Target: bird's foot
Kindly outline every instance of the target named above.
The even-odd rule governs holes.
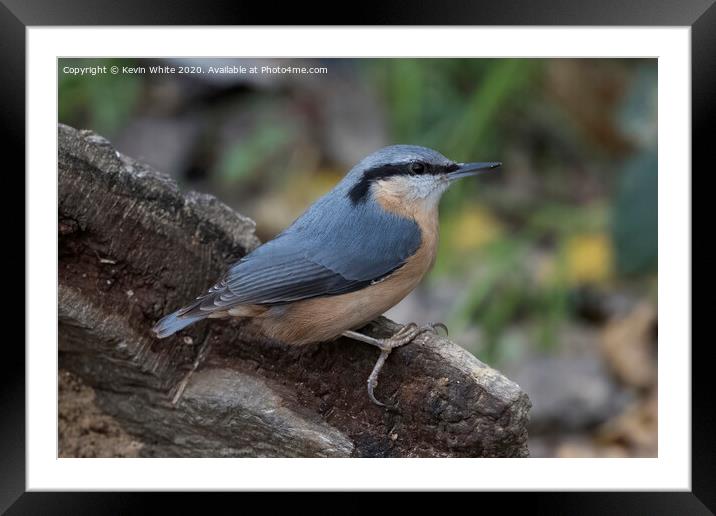
[[[380,355],[367,381],[368,396],[373,403],[379,406],[387,406],[375,398],[374,391],[378,383],[378,376],[385,362],[393,349],[402,346],[411,342],[421,334],[428,332],[437,334],[437,329],[442,328],[447,335],[447,327],[442,323],[431,323],[420,327],[414,323],[410,323],[405,325],[392,336],[388,338],[376,338],[361,334],[354,331],[346,331],[343,335],[352,339],[361,341],[378,347],[381,351]]]
[[[201,346],[193,363],[191,368],[173,390],[175,391],[171,401],[172,408],[176,408],[188,384],[190,379],[194,373],[202,364],[208,355],[211,348],[208,338],[202,346]]]

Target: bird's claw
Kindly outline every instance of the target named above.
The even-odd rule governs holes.
[[[401,328],[391,337],[387,339],[382,339],[387,342],[390,341],[394,342],[400,340],[401,338],[418,330],[418,327],[416,323],[408,323]]]
[[[367,381],[367,385],[368,395],[371,401],[378,406],[384,407],[387,405],[377,400],[374,394],[374,390],[378,383],[378,375],[385,361],[393,348],[388,348],[386,349],[381,349],[381,353]]]
[[[447,327],[442,323],[430,323],[421,327],[414,323],[409,323],[400,328],[392,337],[380,339],[369,336],[353,331],[347,331],[342,334],[349,338],[370,344],[379,348],[381,353],[367,381],[367,389],[370,400],[375,404],[382,407],[387,406],[375,398],[374,391],[378,384],[378,375],[390,353],[396,348],[412,342],[415,338],[424,333],[428,332],[438,334],[438,329],[442,328],[447,335]]]
[[[376,398],[374,394],[374,389],[376,385],[377,387],[377,381],[373,382],[368,381],[368,395],[370,399],[374,404],[378,406],[385,407],[386,405],[387,404],[381,402]]]
[[[379,401],[374,394],[374,390],[378,383],[378,375],[391,351],[396,348],[413,341],[417,336],[427,332],[438,334],[438,329],[442,328],[447,336],[448,330],[445,324],[437,322],[438,323],[430,323],[421,327],[414,323],[409,323],[405,325],[391,337],[386,339],[379,339],[381,354],[373,369],[368,379],[367,384],[368,395],[371,401],[378,406],[384,407],[387,405]]]
[[[437,330],[440,328],[440,329],[444,330],[446,336],[450,335],[449,334],[449,331],[447,327],[444,323],[440,322],[431,322],[422,328],[426,331],[431,331],[436,334],[439,334]]]

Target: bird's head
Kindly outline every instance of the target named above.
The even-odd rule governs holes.
[[[434,209],[445,191],[455,180],[499,167],[501,162],[456,163],[434,150],[424,147],[409,145],[393,145],[379,150],[365,158],[350,171],[346,178],[349,187],[347,195],[353,204],[359,204],[372,199],[391,211],[408,212],[417,209]]]

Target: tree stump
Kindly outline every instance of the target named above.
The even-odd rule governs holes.
[[[150,331],[155,321],[187,302],[208,288],[230,264],[259,245],[253,222],[210,196],[191,192],[183,194],[172,179],[118,152],[100,135],[59,125],[59,363],[94,389],[99,406],[142,444],[143,456],[195,457],[528,457],[526,428],[530,401],[520,387],[451,341],[435,335],[425,335],[392,353],[382,371],[376,395],[396,406],[385,410],[369,402],[365,382],[378,356],[377,348],[347,339],[292,348],[252,334],[237,321],[203,321],[165,340],[156,340]],[[177,405],[172,405],[172,392],[200,355],[204,355]],[[363,330],[376,336],[388,335],[397,326],[383,317]]]

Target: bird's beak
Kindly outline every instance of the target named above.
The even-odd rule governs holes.
[[[458,163],[459,168],[447,174],[450,181],[464,177],[476,175],[499,167],[503,164],[500,162],[476,162],[472,163]]]

